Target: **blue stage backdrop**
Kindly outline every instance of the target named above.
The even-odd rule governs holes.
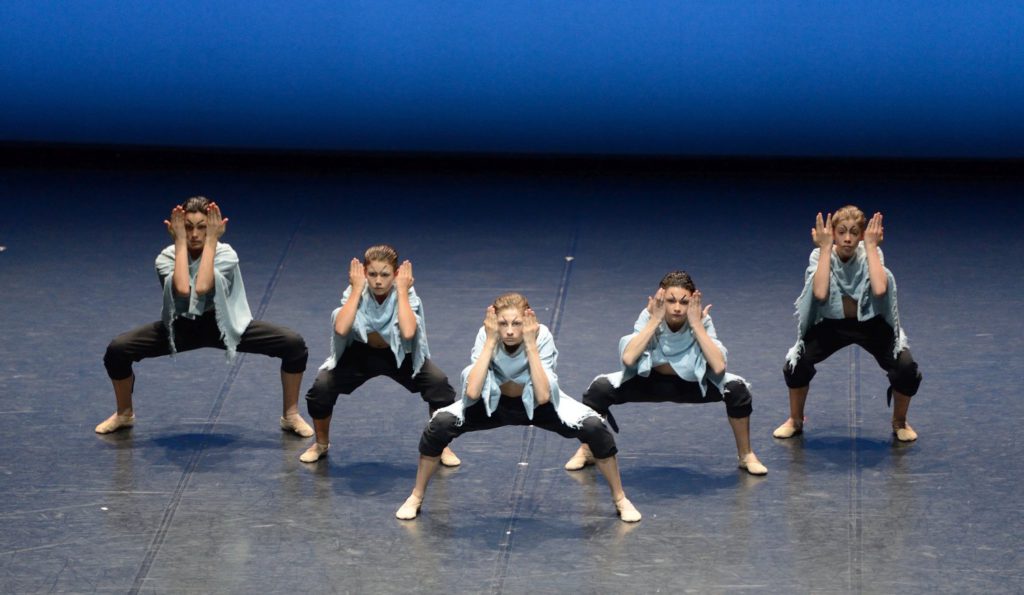
[[[4,0],[0,10],[0,141],[16,141],[311,150],[733,156],[1024,157],[1024,1],[946,0],[767,1],[701,0],[414,0],[330,1]]]

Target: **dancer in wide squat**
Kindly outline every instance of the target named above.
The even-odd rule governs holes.
[[[619,474],[614,437],[595,412],[560,391],[556,371],[557,351],[550,331],[538,322],[525,297],[517,293],[508,293],[500,296],[487,308],[483,324],[478,332],[471,356],[471,364],[464,369],[461,379],[462,395],[460,400],[436,413],[422,434],[419,447],[420,455],[415,484],[411,494],[395,514],[398,519],[414,519],[419,513],[429,481],[439,464],[439,457],[450,442],[463,433],[514,425],[533,425],[568,438],[577,438],[590,446],[600,470],[608,483],[616,509],[623,522],[638,522],[642,516],[625,495]]]
[[[611,405],[633,402],[707,403],[724,401],[729,424],[733,432],[737,449],[738,467],[754,475],[765,475],[768,469],[758,460],[750,445],[749,418],[752,412],[752,396],[744,379],[727,371],[727,351],[718,339],[709,311],[712,306],[702,307],[702,295],[685,271],[673,271],[663,277],[655,294],[648,298],[648,303],[634,324],[634,332],[621,338],[619,348],[622,371],[596,377],[582,398],[583,402],[605,417],[617,432],[617,424],[610,411]],[[578,470],[594,462],[594,455],[588,445],[583,444],[564,466],[569,470]]]
[[[280,427],[304,437],[312,436],[313,430],[299,415],[297,406],[300,386],[308,355],[303,337],[290,329],[252,318],[247,301],[237,255],[230,245],[219,241],[225,232],[228,219],[223,217],[217,204],[202,196],[196,196],[173,208],[169,220],[163,221],[174,242],[157,256],[155,265],[163,290],[163,306],[161,320],[134,329],[116,337],[107,348],[103,362],[113,385],[117,411],[94,429],[98,433],[103,434],[134,426],[133,392],[135,381],[131,363],[144,359],[206,347],[224,349],[229,360],[238,352],[263,354],[281,359],[281,378],[283,401]]]
[[[454,402],[454,392],[444,372],[430,360],[422,303],[413,288],[414,281],[412,264],[407,259],[399,266],[397,252],[392,246],[382,244],[367,248],[362,261],[354,257],[349,265],[349,284],[341,299],[341,305],[332,312],[333,336],[330,355],[322,366],[306,397],[309,414],[313,418],[316,440],[299,458],[308,464],[317,461],[327,453],[332,414],[339,394],[350,394],[369,379],[383,375],[391,378],[411,392],[419,392],[431,413]],[[447,466],[458,466],[461,460],[449,449],[445,449],[440,461]]]
[[[869,352],[888,376],[887,403],[895,402],[891,421],[893,434],[899,442],[913,442],[919,436],[906,421],[911,399],[918,391],[922,376],[907,346],[907,338],[900,323],[894,276],[885,266],[881,245],[884,235],[882,214],[876,212],[869,222],[859,207],[848,205],[823,218],[819,211],[811,236],[816,247],[811,253],[803,290],[795,303],[798,322],[798,341],[788,352],[783,370],[785,381],[789,391],[790,417],[772,433],[774,437],[783,439],[802,434],[805,420],[804,411],[810,383],[816,372],[815,365],[845,346],[857,344]]]

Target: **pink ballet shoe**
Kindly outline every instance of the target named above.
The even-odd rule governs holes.
[[[299,458],[301,462],[308,463],[312,463],[317,461],[324,456],[325,456],[329,449],[330,444],[322,444],[315,441],[308,449],[301,454]]]
[[[564,468],[571,471],[580,470],[586,467],[586,466],[595,464],[595,460],[589,446],[582,444],[570,459],[565,463]]]
[[[118,430],[132,427],[135,422],[135,417],[133,413],[126,415],[120,415],[116,412],[95,427],[94,431],[98,434],[107,434]]]
[[[738,468],[745,470],[751,475],[762,476],[768,473],[768,468],[761,463],[753,452],[750,452],[743,456],[738,456]]]
[[[790,417],[785,422],[774,430],[772,435],[776,438],[786,439],[803,434],[803,422],[807,420],[804,418],[799,425],[795,424]]]
[[[422,498],[412,495],[410,495],[402,505],[395,513],[396,518],[403,520],[411,520],[416,518],[422,506]]]
[[[912,442],[918,440],[918,435],[906,421],[894,421],[892,423],[893,434],[899,442]]]
[[[440,464],[447,467],[456,467],[461,465],[461,461],[449,447],[445,447],[440,456]]]
[[[299,436],[308,438],[313,436],[315,432],[311,426],[298,414],[286,417],[282,416],[280,419],[280,426],[282,430],[293,432]]]
[[[624,496],[614,503],[616,507],[618,515],[623,522],[632,523],[639,522],[642,517],[641,513],[634,506],[629,499]]]

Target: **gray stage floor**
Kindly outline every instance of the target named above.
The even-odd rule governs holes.
[[[1024,486],[1018,427],[1024,410],[1017,386],[1024,370],[1021,206],[1019,180],[786,177],[705,178],[422,174],[321,176],[227,172],[11,171],[2,171],[4,211],[0,226],[0,477],[0,592],[281,593],[287,592],[704,593],[792,591],[802,593],[988,593],[1024,591],[1021,508],[1014,494]],[[228,366],[220,351],[204,350],[137,364],[136,428],[105,437],[92,430],[115,406],[101,357],[113,335],[158,318],[161,298],[152,259],[169,241],[161,223],[175,202],[199,192],[218,200],[230,220],[225,240],[238,251],[253,314],[299,331],[311,349],[303,394],[329,348],[329,315],[347,281],[347,262],[371,243],[390,242],[415,264],[416,289],[424,301],[432,358],[454,379],[465,365],[486,306],[500,291],[522,290],[557,336],[561,387],[578,398],[594,375],[617,369],[616,347],[665,271],[687,269],[705,295],[734,372],[746,377],[754,391],[753,444],[770,473],[758,479],[739,471],[723,406],[629,405],[616,408],[623,483],[645,519],[635,526],[618,521],[605,484],[593,468],[572,474],[561,467],[578,445],[542,430],[511,428],[466,435],[453,444],[464,465],[436,476],[419,520],[401,523],[392,516],[411,488],[426,405],[387,379],[376,379],[338,403],[328,461],[310,466],[297,461],[308,441],[280,432],[277,360],[244,355]],[[868,353],[849,347],[824,363],[812,386],[804,438],[774,441],[770,431],[788,415],[782,358],[796,336],[791,304],[800,290],[814,214],[847,202],[886,213],[885,258],[898,283],[902,320],[925,379],[909,416],[922,438],[912,446],[892,443],[883,376]]]

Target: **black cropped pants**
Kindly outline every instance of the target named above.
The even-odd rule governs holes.
[[[143,359],[171,354],[167,328],[161,320],[131,330],[115,337],[108,346],[104,358],[104,365],[111,380],[122,380],[132,376],[132,364]],[[238,352],[262,354],[282,359],[281,371],[287,373],[301,373],[305,371],[308,358],[308,350],[302,336],[290,329],[259,320],[252,320],[246,329],[237,347]],[[177,353],[205,347],[226,349],[216,323],[215,312],[212,310],[195,319],[179,317],[174,320],[175,346]]]
[[[596,459],[605,459],[618,453],[613,435],[599,418],[592,416],[585,419],[578,430],[563,424],[551,402],[534,408],[532,421],[528,418],[521,398],[501,395],[497,409],[488,417],[483,403],[479,402],[465,408],[463,425],[456,425],[457,419],[455,415],[445,412],[439,412],[430,421],[422,434],[419,446],[420,453],[425,456],[436,457],[456,438],[466,432],[487,430],[505,426],[520,426],[533,425],[542,429],[554,432],[566,438],[577,439],[589,446]]]
[[[354,341],[345,350],[333,370],[320,370],[306,397],[308,412],[313,419],[324,419],[331,416],[339,394],[350,394],[365,382],[377,376],[386,376],[394,380],[411,392],[418,392],[428,405],[430,413],[454,402],[455,393],[445,373],[429,359],[425,360],[419,372],[413,376],[412,369],[412,355],[407,355],[399,367],[396,362],[394,353],[389,348],[373,348],[365,343]]]

